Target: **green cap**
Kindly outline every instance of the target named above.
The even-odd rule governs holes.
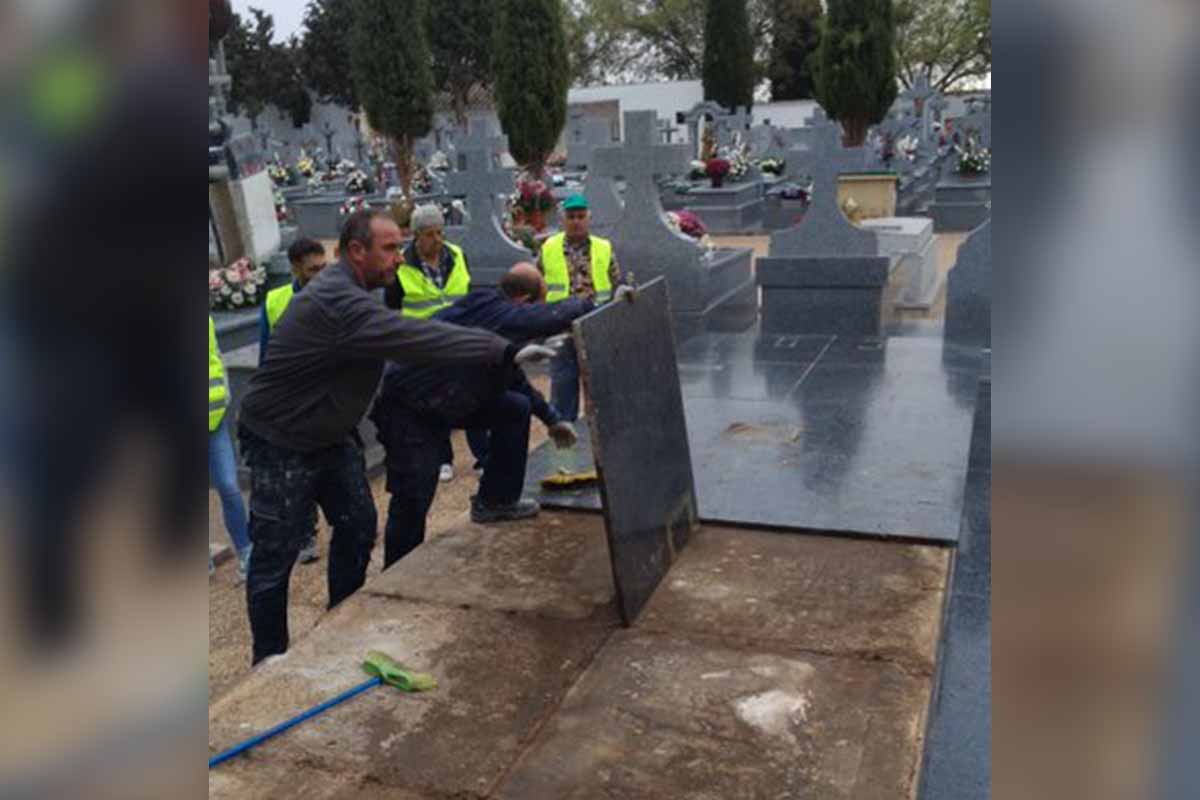
[[[566,198],[562,205],[563,210],[588,209],[588,204],[586,199],[582,193],[573,193]]]

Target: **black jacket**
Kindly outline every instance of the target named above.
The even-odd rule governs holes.
[[[240,425],[280,448],[309,452],[342,443],[358,425],[377,388],[385,359],[415,363],[472,365],[469,369],[483,373],[510,370],[515,347],[502,337],[482,330],[470,330],[441,322],[412,320],[385,307],[360,284],[349,264],[339,262],[325,269],[295,296],[271,336],[263,362],[252,376],[240,411]]]
[[[384,413],[394,410],[413,413],[453,428],[458,421],[474,413],[491,398],[503,391],[519,391],[530,398],[534,414],[549,427],[558,421],[557,415],[541,394],[528,383],[523,370],[510,364],[496,367],[389,363],[385,370],[382,390],[376,409]],[[553,304],[540,303],[519,305],[512,302],[495,289],[478,289],[433,316],[434,320],[494,332],[516,345],[567,331],[573,320],[591,311],[594,306],[591,301],[572,298]]]

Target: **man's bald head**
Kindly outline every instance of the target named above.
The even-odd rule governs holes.
[[[518,262],[500,280],[499,287],[504,296],[517,304],[544,302],[546,294],[546,288],[543,276],[534,265],[528,262]]]

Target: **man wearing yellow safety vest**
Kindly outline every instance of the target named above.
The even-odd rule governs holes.
[[[295,295],[328,265],[325,249],[321,242],[308,238],[300,238],[289,246],[287,253],[293,277],[292,283],[273,289],[267,294],[260,320],[260,338],[259,365],[265,359],[271,334]],[[316,518],[313,522],[313,534],[300,552],[297,560],[303,564],[313,563],[320,558],[316,538]]]
[[[217,490],[221,501],[225,525],[238,557],[238,571],[242,580],[246,577],[251,550],[245,506],[237,480],[237,465],[232,441],[226,420],[229,401],[228,381],[216,338],[214,321],[209,315],[209,390],[209,425],[208,454],[210,481]],[[213,564],[210,559],[210,574]]]
[[[610,241],[589,234],[590,214],[586,198],[577,192],[563,201],[563,232],[547,238],[538,253],[537,266],[545,277],[548,303],[559,302],[569,297],[589,299],[598,304],[610,301],[614,291],[622,282],[622,274]],[[550,362],[551,390],[551,403],[562,419],[573,422],[578,418],[579,372],[576,351],[572,342],[568,341]]]
[[[385,302],[387,306],[400,310],[403,316],[415,319],[427,319],[467,295],[470,289],[470,276],[465,255],[460,247],[444,241],[444,215],[436,205],[428,204],[415,207],[411,215],[409,225],[413,238],[403,251],[403,262],[397,271],[397,281],[385,289]],[[442,449],[443,459],[439,472],[439,480],[445,482],[453,479],[453,450],[448,437]]]

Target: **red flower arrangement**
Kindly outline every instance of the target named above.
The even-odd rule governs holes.
[[[526,181],[518,184],[515,206],[527,215],[536,212],[546,212],[554,207],[555,201],[552,191],[541,181]]]
[[[707,232],[706,228],[700,219],[692,212],[685,210],[681,210],[676,212],[678,220],[680,231],[686,235],[698,239],[704,236]]]
[[[728,174],[731,168],[730,162],[723,158],[712,158],[707,161],[705,165],[705,173],[710,178],[723,178]]]

